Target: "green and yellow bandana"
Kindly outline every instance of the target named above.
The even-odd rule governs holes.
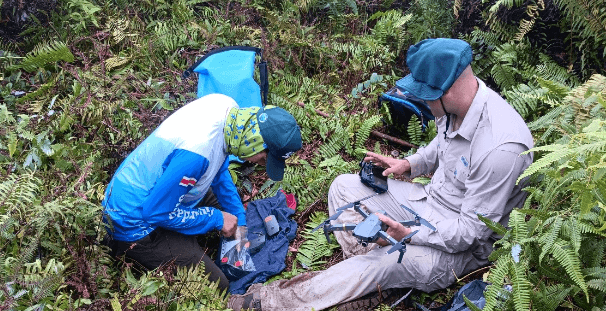
[[[224,130],[224,135],[227,146],[227,151],[235,156],[247,158],[252,156],[266,149],[263,139],[260,132],[256,116],[256,114],[260,107],[241,108],[232,108],[229,113]]]

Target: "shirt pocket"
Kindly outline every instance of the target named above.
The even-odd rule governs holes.
[[[457,188],[461,190],[466,190],[466,185],[465,185],[470,173],[469,164],[467,159],[463,156],[461,156],[459,160],[459,161],[456,162],[455,169],[453,173],[453,185]]]

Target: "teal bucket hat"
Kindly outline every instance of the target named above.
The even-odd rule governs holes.
[[[397,81],[396,85],[402,88],[422,100],[435,100],[439,98],[449,89],[464,70],[471,63],[472,57],[472,51],[471,47],[467,42],[458,39],[438,38],[436,39],[426,39],[409,48],[406,61],[408,67],[411,73],[405,77]]]
[[[267,150],[266,172],[271,179],[275,181],[281,181],[283,178],[286,159],[299,150],[302,146],[302,142],[300,129],[296,121],[292,115],[284,109],[273,106],[267,106],[257,111],[257,119],[260,132]]]

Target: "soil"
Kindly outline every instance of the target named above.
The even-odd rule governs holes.
[[[52,11],[56,8],[57,0],[4,0],[0,9],[0,43],[8,44],[21,42],[24,38],[22,36],[22,32],[30,26],[35,24],[37,19],[41,25],[46,24]],[[2,45],[0,45],[1,50]]]

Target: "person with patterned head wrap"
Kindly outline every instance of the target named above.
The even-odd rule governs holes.
[[[267,148],[262,138],[256,116],[261,107],[251,107],[249,108],[241,108],[243,109],[232,108],[226,121],[226,125],[224,129],[225,139],[229,153],[238,157],[248,158],[266,149]]]
[[[229,284],[225,276],[198,244],[196,236],[215,229],[227,237],[233,236],[238,228],[246,225],[245,211],[228,169],[230,154],[257,164],[267,164],[268,177],[278,181],[282,179],[286,158],[301,148],[301,136],[299,127],[293,116],[281,108],[269,106],[265,107],[240,108],[232,98],[219,94],[211,94],[202,97],[180,108],[160,124],[122,163],[107,186],[103,202],[104,210],[104,221],[107,225],[108,238],[107,242],[115,256],[124,255],[151,270],[172,261],[179,266],[191,266],[203,261],[212,281],[219,280],[220,287],[227,288]]]

